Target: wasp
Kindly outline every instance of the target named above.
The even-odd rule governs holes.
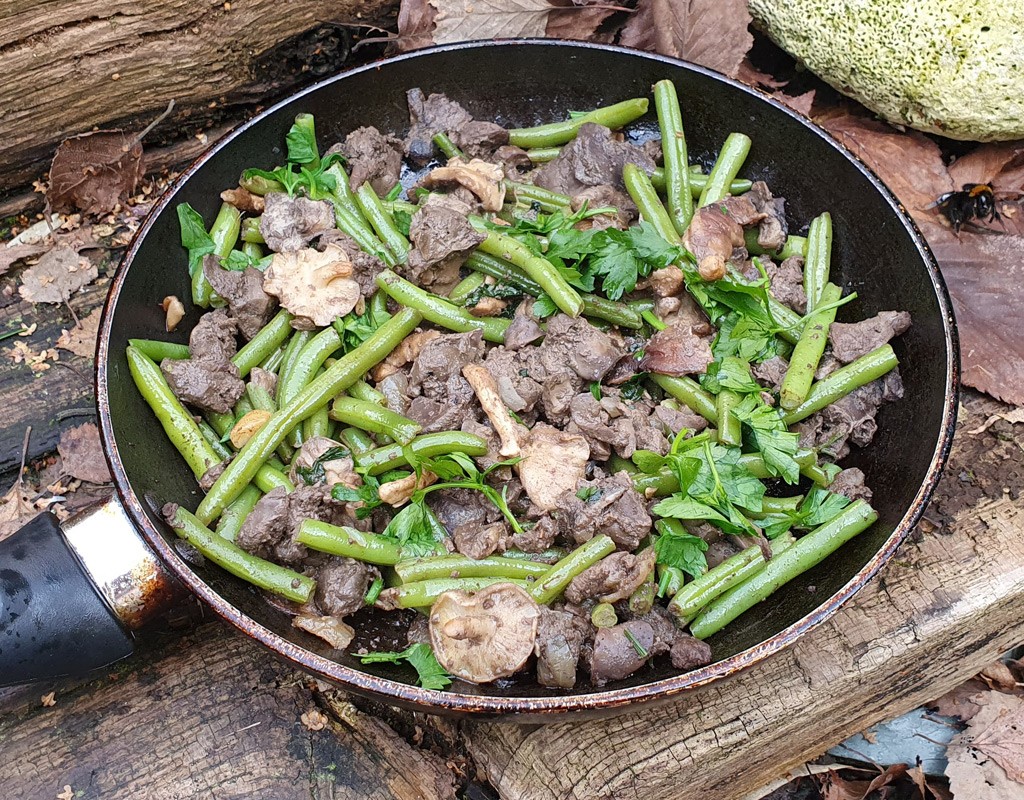
[[[961,190],[944,193],[929,207],[938,207],[951,224],[955,232],[959,233],[962,226],[974,220],[986,220],[990,222],[1001,219],[997,209],[993,188],[987,184],[965,183]]]

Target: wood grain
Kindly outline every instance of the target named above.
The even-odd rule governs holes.
[[[27,183],[41,173],[58,143],[69,135],[128,122],[140,129],[174,98],[179,109],[158,131],[195,129],[233,104],[263,101],[338,70],[348,55],[345,30],[336,26],[326,39],[315,32],[326,24],[378,21],[393,4],[388,0],[231,0],[148,0],[8,0],[0,3],[0,73],[10,78],[0,83],[0,171],[6,187]]]
[[[0,716],[0,739],[3,743],[0,778],[5,800],[33,800],[56,797],[64,785],[71,785],[76,800],[189,800],[196,798],[242,800],[454,800],[454,777],[440,758],[411,746],[384,723],[355,709],[343,700],[326,703],[312,681],[290,670],[246,639],[225,629],[220,623],[206,623],[184,637],[166,635],[158,646],[150,647],[105,678],[69,691],[57,691],[55,707],[43,707],[38,698],[49,689],[45,686],[21,707]],[[326,728],[311,731],[301,717],[312,710],[322,712]],[[0,701],[0,709],[7,712],[11,706]]]

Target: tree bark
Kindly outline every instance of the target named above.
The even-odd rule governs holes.
[[[391,0],[148,0],[4,0],[0,5],[0,110],[0,187],[26,185],[43,171],[59,142],[69,136],[99,128],[126,126],[142,128],[174,99],[178,108],[153,135],[175,132],[194,135],[204,123],[223,117],[225,107],[247,102],[265,102],[292,88],[339,71],[349,55],[347,24],[379,21],[396,4]]]

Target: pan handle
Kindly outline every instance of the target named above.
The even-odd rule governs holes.
[[[68,676],[81,676],[130,655],[133,649],[132,631],[159,614],[183,592],[141,539],[115,498],[81,513],[62,524],[50,513],[40,514],[7,539],[0,541],[0,687]]]

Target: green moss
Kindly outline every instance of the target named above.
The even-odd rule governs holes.
[[[994,2],[987,0],[749,0],[751,13],[772,39],[841,92],[855,98],[888,121],[964,140],[991,141],[1024,138],[1024,4],[1017,0]]]

